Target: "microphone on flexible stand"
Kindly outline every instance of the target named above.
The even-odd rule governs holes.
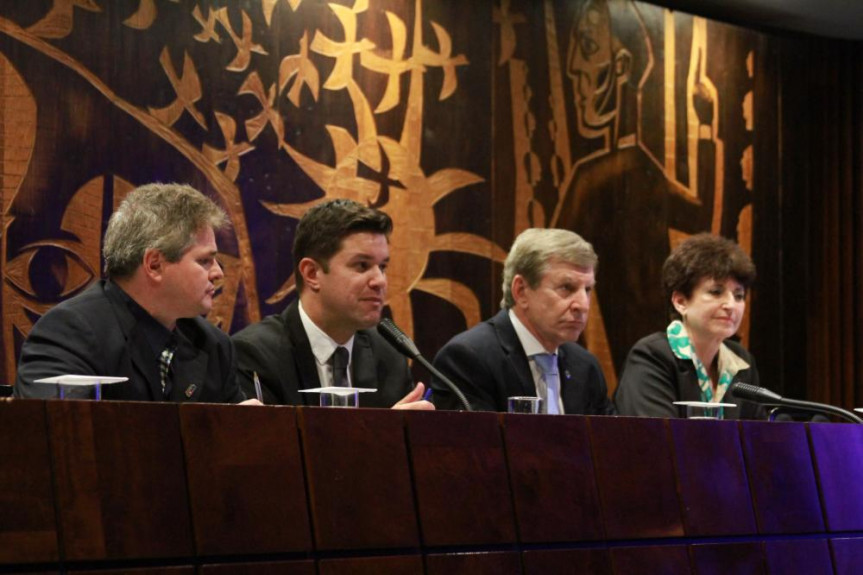
[[[415,344],[409,337],[388,318],[383,318],[377,326],[379,334],[398,351],[409,358],[417,361],[422,365],[449,388],[459,400],[464,407],[466,411],[473,411],[467,399],[458,387],[424,358]]]
[[[828,415],[835,415],[843,419],[856,423],[863,423],[863,419],[853,413],[841,408],[826,404],[785,398],[768,389],[750,384],[738,382],[733,384],[729,390],[734,397],[770,406],[785,407]]]

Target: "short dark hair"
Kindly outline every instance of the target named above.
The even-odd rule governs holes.
[[[726,280],[730,278],[735,280],[748,290],[755,280],[756,272],[754,263],[738,244],[726,238],[705,233],[690,237],[673,250],[663,265],[662,278],[670,314],[673,319],[680,319],[680,315],[671,304],[672,293],[678,292],[690,299],[696,285],[704,279]]]
[[[157,249],[171,262],[177,262],[195,242],[195,235],[207,226],[217,231],[229,226],[229,222],[225,212],[209,198],[190,186],[177,183],[150,183],[132,190],[111,217],[103,240],[103,253],[106,274],[110,278],[122,278],[131,276],[143,262],[144,255],[147,249]]]
[[[299,270],[299,264],[302,259],[308,257],[320,263],[326,273],[328,269],[328,261],[341,249],[342,239],[351,234],[362,232],[380,233],[388,237],[393,228],[392,219],[385,213],[350,199],[333,199],[319,204],[309,209],[300,220],[294,236],[293,251],[295,278],[298,293],[302,291],[303,280]]]

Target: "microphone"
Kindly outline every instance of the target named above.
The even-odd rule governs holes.
[[[863,423],[863,419],[853,413],[841,408],[826,404],[785,398],[766,388],[745,383],[737,382],[732,385],[729,390],[734,397],[747,400],[766,405],[783,407],[829,415],[835,415],[848,421],[856,423]]]
[[[467,399],[458,387],[424,358],[415,344],[393,321],[388,318],[382,318],[377,327],[378,331],[383,338],[398,351],[409,358],[417,361],[448,387],[460,401],[466,411],[473,411]]]

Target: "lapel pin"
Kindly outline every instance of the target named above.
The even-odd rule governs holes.
[[[569,370],[567,368],[565,371],[565,377],[567,380],[571,379],[571,375]]]
[[[187,398],[191,398],[195,391],[196,391],[197,387],[194,383],[188,387],[186,389],[184,393]]]

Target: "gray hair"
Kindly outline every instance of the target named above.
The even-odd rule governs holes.
[[[575,233],[568,230],[558,229],[528,228],[516,238],[504,263],[501,306],[507,309],[516,305],[510,289],[515,275],[521,275],[531,288],[537,288],[551,260],[559,260],[580,267],[596,268],[598,258],[591,244]]]
[[[131,276],[142,263],[145,252],[149,249],[159,250],[170,262],[179,261],[183,255],[195,242],[195,235],[207,226],[218,231],[228,226],[228,219],[224,211],[211,200],[190,186],[176,183],[154,183],[141,186],[130,192],[115,213],[110,218],[103,243],[103,253],[106,275],[111,278],[121,278]]]

